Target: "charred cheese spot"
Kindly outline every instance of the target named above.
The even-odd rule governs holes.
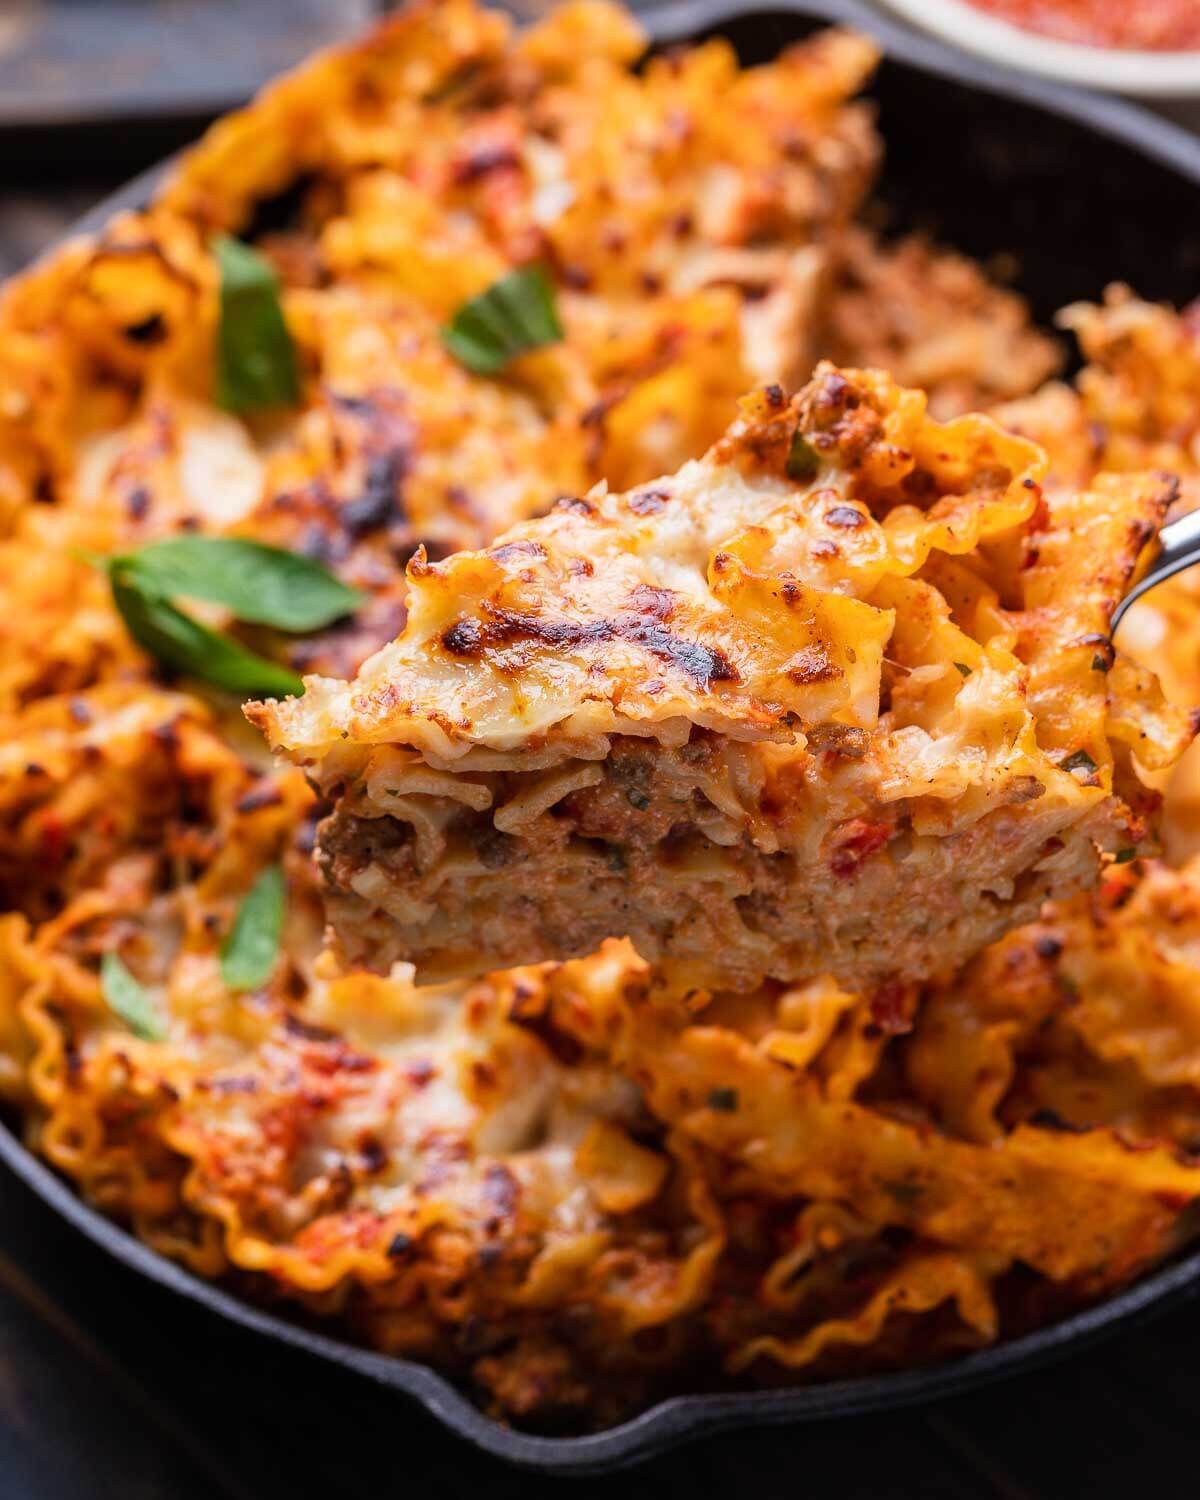
[[[479,655],[484,647],[484,633],[479,621],[472,618],[463,618],[451,625],[442,633],[441,642],[445,650],[454,655],[467,657]]]
[[[841,676],[843,671],[831,661],[827,647],[818,644],[806,648],[793,657],[785,669],[787,676],[794,682],[800,685],[829,681]]]
[[[869,518],[856,506],[843,504],[832,507],[825,513],[824,518],[827,524],[840,528],[849,529],[858,529],[868,524]]]
[[[540,561],[545,559],[547,555],[545,547],[538,542],[530,540],[516,541],[488,549],[488,555],[500,563],[522,558],[528,558]]]
[[[628,497],[628,508],[638,515],[647,516],[661,512],[670,498],[670,491],[663,489],[648,489],[635,492]]]

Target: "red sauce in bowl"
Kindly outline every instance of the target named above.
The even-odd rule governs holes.
[[[1200,0],[968,0],[974,7],[1024,29],[1072,43],[1125,50],[1178,51],[1200,50]]]

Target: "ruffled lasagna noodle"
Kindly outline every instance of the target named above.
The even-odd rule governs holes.
[[[1163,476],[1100,477],[1085,491],[1042,496],[1043,454],[979,416],[940,425],[926,417],[923,398],[879,374],[823,367],[789,405],[776,387],[744,402],[742,418],[704,460],[622,496],[596,492],[509,532],[487,551],[411,565],[407,630],[347,683],[309,678],[304,698],[249,708],[250,716],[337,801],[318,841],[333,925],[346,958],[385,971],[397,959],[434,978],[588,952],[609,935],[627,936],[667,982],[739,989],[826,972],[854,986],[948,972],[1053,898],[1096,879],[1101,851],[1136,850],[1144,836],[1138,813],[1123,799],[1132,751],[1150,768],[1168,765],[1186,743],[1188,720],[1167,710],[1153,682],[1108,647],[1109,614],[1175,493]]]
[[[1003,424],[1044,445],[1051,463],[1045,508],[1018,481],[1041,460],[981,422],[937,430],[903,397],[905,432],[936,441],[910,474],[963,466],[941,525],[932,494],[907,493],[908,530],[874,470],[859,527],[828,525],[818,497],[798,506],[815,542],[834,542],[872,598],[824,573],[796,577],[837,612],[873,618],[916,589],[947,600],[918,667],[878,667],[913,743],[952,722],[964,685],[1025,679],[1039,769],[1086,821],[1154,813],[1145,764],[1175,731],[1129,664],[1095,672],[1096,647],[1056,652],[1062,633],[1097,630],[1156,482],[1111,476],[1169,468],[1190,488],[1199,415],[1195,320],[1124,298],[1070,314],[1088,365],[1077,383],[1033,389],[1054,368],[1055,346],[976,267],[921,243],[883,247],[851,222],[880,154],[868,106],[852,98],[875,54],[865,39],[826,32],[764,68],[742,71],[721,41],[631,68],[642,43],[632,20],[609,6],[569,6],[517,37],[499,16],[450,0],[399,14],[357,46],[320,58],[217,127],[176,169],[156,204],[54,254],[6,290],[0,316],[0,1090],[25,1139],[100,1208],[192,1271],[389,1353],[429,1361],[497,1416],[548,1431],[600,1426],[671,1392],[837,1377],[946,1357],[1034,1327],[1114,1290],[1190,1240],[1200,1180],[1200,1086],[1193,1059],[1200,974],[1200,871],[1124,863],[938,983],[767,980],[746,991],[668,991],[626,943],[584,958],[432,986],[328,964],[312,847],[324,807],[296,768],[271,768],[234,701],[163,672],[128,637],[103,578],[78,558],[174,534],[245,535],[321,558],[368,597],[353,619],[306,638],[221,626],[292,667],[346,677],[405,626],[405,559],[489,546],[506,527],[606,478],[631,496],[554,517],[592,541],[629,522],[634,495],[722,438],[739,392],[775,379],[797,387],[824,353],[849,366],[881,361],[926,392],[939,419],[1010,397]],[[206,244],[214,227],[231,231],[273,260],[304,380],[298,409],[245,419],[215,409],[210,392],[218,277]],[[533,258],[553,276],[567,337],[490,381],[449,360],[436,334],[456,301]],[[807,754],[851,787],[859,777],[847,677],[780,688],[809,704],[846,694],[822,748],[799,723],[725,742],[723,780],[654,734],[613,736],[705,793],[714,858],[757,791],[732,775],[742,756]],[[1185,579],[1137,606],[1123,641],[1148,653],[1182,703],[1200,699],[1200,617]],[[278,862],[287,876],[286,926],[270,981],[237,994],[221,978],[220,948],[258,875]],[[163,1037],[137,1037],[105,1002],[99,964],[112,951],[142,984]],[[428,767],[410,773],[412,806],[499,773]],[[759,459],[733,447],[737,503],[753,508]],[[1056,765],[1079,742],[1097,760],[1099,787]],[[1166,791],[1168,848],[1179,847],[1183,764]],[[760,484],[796,502],[815,488],[783,482],[767,445]],[[536,821],[600,782],[549,803],[544,789],[510,811]],[[742,536],[738,579],[773,565]],[[983,444],[997,444],[1011,482],[984,475]],[[1092,550],[1069,547],[1066,522],[1085,528]],[[648,816],[615,784],[617,814]],[[678,496],[637,525],[667,526]],[[1102,550],[1115,570],[1101,587],[1091,573]],[[1055,611],[1065,585],[1079,622]]]

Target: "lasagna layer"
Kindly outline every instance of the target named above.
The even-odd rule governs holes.
[[[824,367],[790,403],[773,387],[745,401],[742,418],[703,460],[624,496],[597,491],[509,532],[487,551],[411,565],[408,627],[349,683],[309,678],[304,698],[247,708],[273,744],[310,770],[336,809],[321,831],[318,855],[343,956],[382,969],[405,958],[427,979],[586,953],[606,936],[627,935],[671,983],[739,988],[826,972],[851,985],[945,972],[1056,897],[1095,880],[1103,853],[1140,847],[1146,798],[1128,764],[1165,765],[1183,748],[1189,724],[1165,707],[1154,683],[1109,648],[1108,618],[1174,492],[1162,475],[1099,479],[1090,489],[1042,495],[1043,453],[978,416],[940,424],[926,417],[923,398],[880,374]]]

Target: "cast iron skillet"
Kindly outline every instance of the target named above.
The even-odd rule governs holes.
[[[888,157],[880,199],[895,228],[928,228],[953,245],[984,258],[1004,250],[1019,256],[1019,283],[1043,321],[1070,299],[1097,296],[1110,279],[1127,279],[1145,296],[1185,304],[1200,290],[1200,141],[1134,106],[1011,74],[906,32],[853,0],[800,0],[764,10],[740,0],[688,0],[644,16],[655,42],[666,45],[718,32],[731,37],[745,61],[766,60],[784,44],[828,21],[849,22],[881,39],[888,55],[874,88]],[[1149,1275],[1121,1295],[1036,1333],[934,1367],[784,1390],[675,1397],[606,1432],[577,1437],[543,1438],[510,1430],[486,1417],[440,1375],[418,1364],[373,1353],[259,1310],[161,1257],[82,1202],[73,1190],[0,1126],[0,1157],[45,1201],[117,1259],[222,1316],[414,1397],[447,1428],[500,1459],[559,1473],[586,1473],[627,1465],[699,1434],[730,1427],[815,1420],[922,1402],[973,1387],[1074,1352],[1103,1335],[1200,1291],[1200,1249]],[[96,231],[113,211],[140,206],[168,165],[163,163],[102,204],[76,227]]]

